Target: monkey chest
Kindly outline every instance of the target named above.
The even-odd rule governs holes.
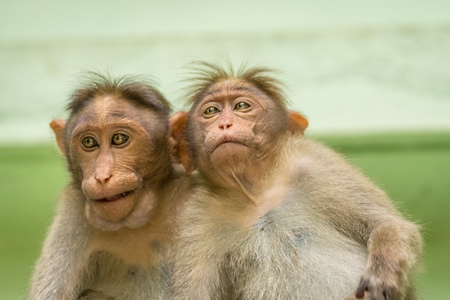
[[[164,299],[167,295],[170,284],[171,276],[171,267],[167,264],[160,263],[151,265],[145,265],[129,263],[121,259],[117,256],[107,251],[99,251],[91,254],[84,278],[85,278],[84,290],[92,290],[99,291],[110,297],[117,299],[129,299],[134,300],[151,298],[152,299]]]

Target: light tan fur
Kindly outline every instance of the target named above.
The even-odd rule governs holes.
[[[181,167],[172,165],[171,151],[175,143],[170,140],[169,103],[150,85],[125,78],[114,80],[95,74],[89,82],[75,92],[69,105],[70,116],[68,120],[55,120],[50,124],[55,134],[57,144],[66,158],[71,180],[61,194],[54,221],[49,230],[31,280],[29,300],[116,300],[167,299],[171,284],[174,226],[177,214],[182,207],[187,194],[192,188],[191,181]]]
[[[387,195],[337,153],[302,136],[309,122],[300,114],[287,110],[280,83],[270,75],[270,68],[241,68],[237,73],[206,62],[196,62],[188,97],[191,107],[189,113],[177,115],[175,138],[179,141],[178,154],[187,171],[197,168],[200,185],[194,192],[180,218],[176,256],[173,293],[176,299],[237,299],[241,300],[286,299],[331,300],[353,299],[392,300],[417,299],[412,277],[420,260],[422,242],[418,226],[406,220],[394,206]]]
[[[36,264],[31,286],[29,299],[56,299],[60,300],[78,299],[82,293],[88,290],[96,291],[83,296],[85,300],[104,299],[167,299],[171,283],[171,276],[172,266],[169,260],[172,254],[173,232],[173,226],[175,218],[186,194],[190,189],[190,182],[181,171],[165,188],[158,199],[161,204],[157,207],[155,212],[156,218],[144,226],[136,229],[123,228],[116,231],[102,231],[90,225],[85,216],[85,204],[81,201],[84,197],[77,188],[70,185],[62,192],[54,222],[50,228],[43,247],[41,256]]]
[[[259,201],[254,205],[234,195],[221,194],[205,181],[195,192],[181,218],[176,268],[175,299],[343,299],[348,297],[353,300],[361,276],[366,272],[370,273],[378,269],[377,262],[378,254],[383,259],[387,254],[394,266],[402,264],[401,269],[404,273],[399,284],[381,269],[381,280],[387,280],[386,284],[401,285],[401,299],[415,299],[413,294],[409,294],[411,275],[418,263],[421,249],[420,237],[417,226],[403,219],[385,194],[340,156],[324,146],[300,136],[288,137],[277,156],[276,163],[253,189],[261,192],[253,196]]]

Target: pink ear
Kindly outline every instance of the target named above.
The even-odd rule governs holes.
[[[171,139],[175,145],[172,154],[173,158],[181,163],[185,169],[187,174],[191,174],[195,170],[195,166],[188,146],[188,142],[186,136],[186,125],[189,119],[189,113],[182,111],[176,113],[170,118],[171,134]]]
[[[66,156],[66,151],[64,141],[64,130],[66,123],[66,121],[61,119],[57,119],[50,122],[50,124],[49,124],[55,135],[56,141],[59,148],[63,155]]]
[[[293,133],[300,132],[303,134],[309,124],[307,119],[297,112],[295,111],[289,111],[288,113],[289,125],[288,130]]]

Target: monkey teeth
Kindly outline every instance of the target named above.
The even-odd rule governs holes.
[[[103,198],[97,201],[104,202],[110,202],[118,200],[127,196],[133,192],[134,191],[127,191],[129,192],[124,192],[120,194],[114,195],[110,197]]]

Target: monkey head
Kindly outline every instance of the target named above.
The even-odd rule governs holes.
[[[175,135],[179,127],[185,132],[175,138],[180,141],[180,136],[184,136],[187,142],[188,159],[183,159],[183,153],[180,153],[180,160],[188,171],[194,170],[194,166],[202,173],[208,175],[209,180],[217,183],[217,176],[222,180],[234,174],[248,173],[252,170],[257,170],[270,164],[271,158],[276,151],[278,145],[277,140],[287,132],[303,132],[308,124],[307,120],[296,112],[287,110],[276,80],[270,77],[264,76],[269,70],[265,69],[250,69],[239,76],[228,75],[222,70],[221,76],[217,76],[219,68],[213,65],[205,64],[211,73],[209,79],[201,78],[201,84],[197,85],[192,99],[192,106],[189,113],[179,113],[173,116],[171,120],[173,124],[183,123],[183,125],[172,125]]]
[[[163,97],[148,86],[127,83],[117,84],[102,80],[103,85],[110,89],[95,87],[89,97],[85,97],[86,91],[78,91],[75,95],[84,95],[80,98],[75,97],[70,106],[71,114],[67,122],[60,120],[55,120],[49,123],[56,136],[57,143],[67,160],[73,181],[84,195],[86,200],[86,214],[89,222],[100,229],[111,230],[126,227],[134,228],[142,226],[148,222],[152,209],[156,205],[155,201],[158,184],[168,175],[170,164],[170,155],[168,113],[168,104]]]
[[[197,156],[196,164],[201,171],[215,166],[228,169],[239,167],[246,167],[250,164],[256,163],[264,156],[272,152],[274,145],[273,141],[287,126],[287,118],[283,116],[285,112],[276,106],[274,102],[262,92],[246,82],[238,80],[229,80],[215,84],[211,87],[190,113],[190,121],[188,125],[188,137],[192,142],[193,151]]]

